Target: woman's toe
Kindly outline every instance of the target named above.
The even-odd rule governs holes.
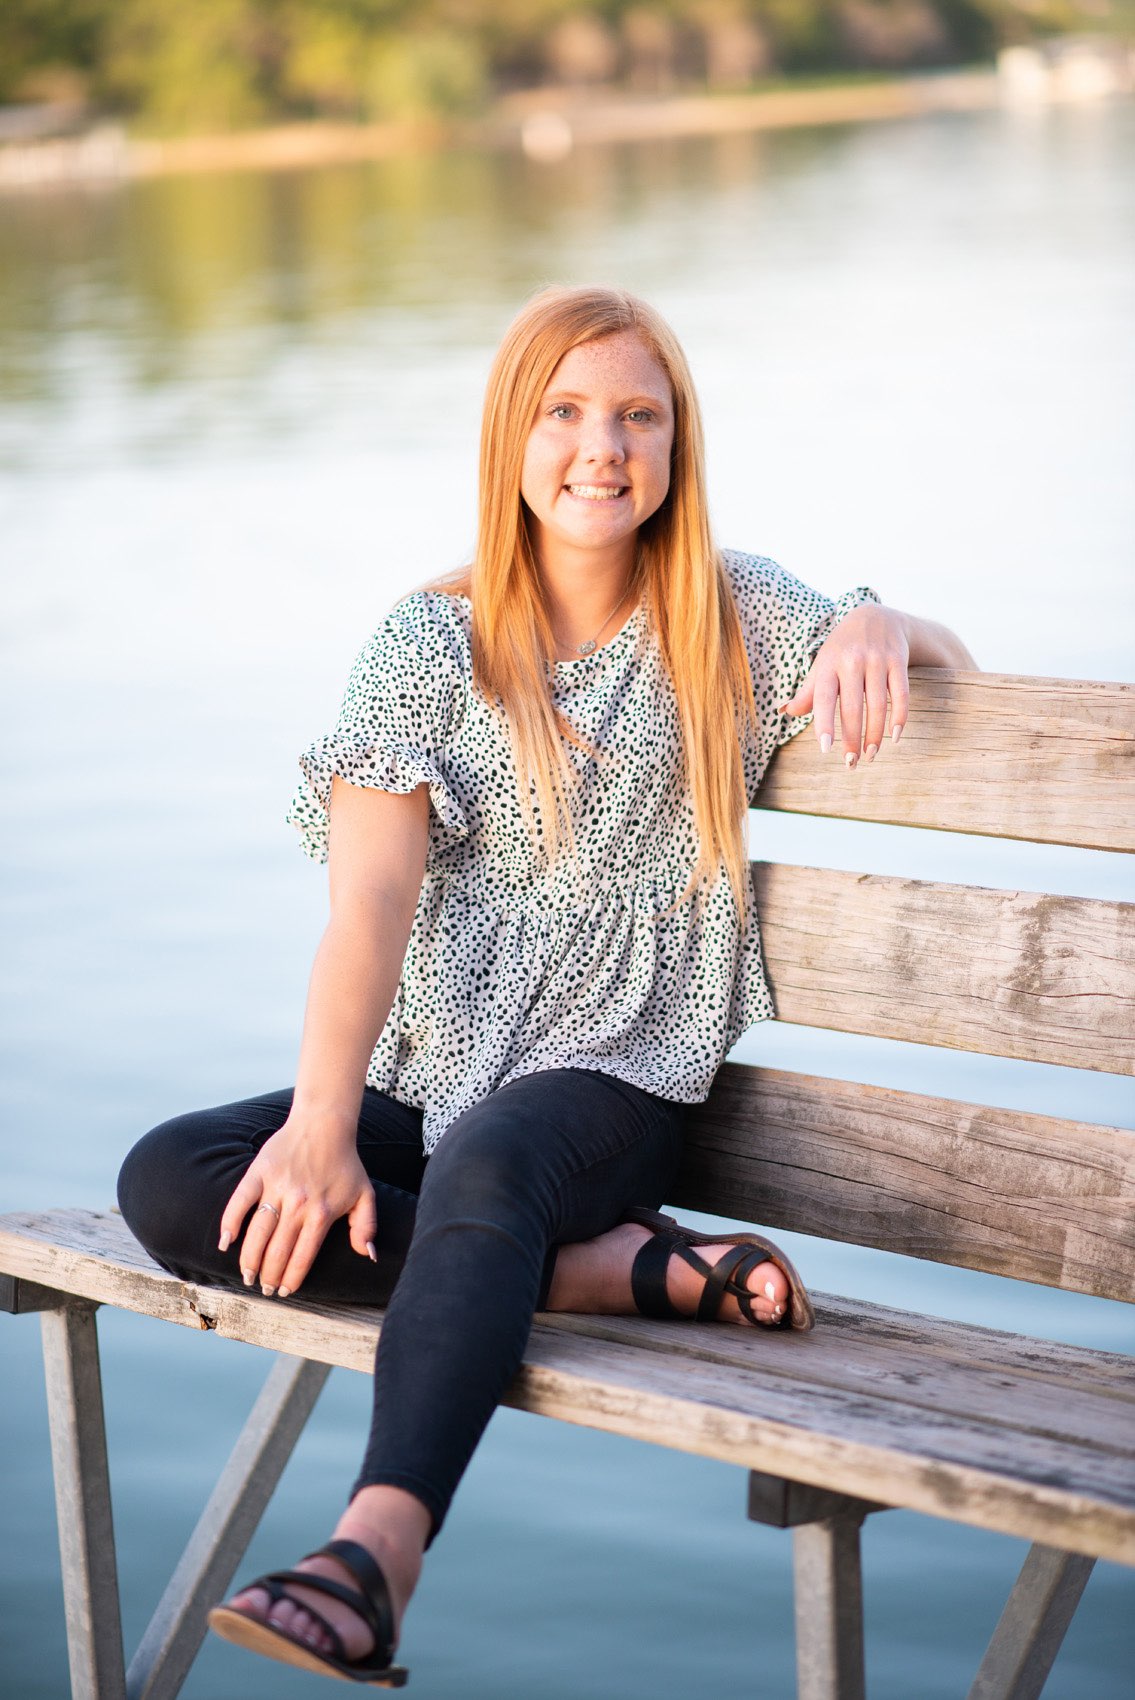
[[[293,1639],[299,1640],[319,1651],[326,1651],[330,1645],[326,1632],[301,1605],[289,1598],[274,1603],[266,1619],[272,1627]]]
[[[789,1295],[789,1286],[786,1278],[778,1266],[769,1261],[756,1266],[748,1278],[748,1284],[754,1295],[754,1311],[763,1322],[773,1326],[782,1319],[787,1308]]]
[[[264,1588],[248,1588],[234,1595],[228,1603],[231,1608],[249,1613],[263,1620],[267,1619],[270,1607],[270,1597]]]
[[[265,1620],[273,1627],[286,1634],[293,1634],[298,1617],[304,1616],[290,1598],[285,1598],[272,1603]]]

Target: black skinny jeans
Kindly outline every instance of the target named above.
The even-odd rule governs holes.
[[[428,1160],[421,1151],[422,1112],[369,1088],[364,1092],[358,1126],[358,1153],[374,1185],[377,1206],[376,1265],[351,1250],[345,1219],[334,1223],[301,1290],[301,1297],[387,1306],[375,1367],[373,1418],[364,1460],[354,1488],[388,1482],[414,1493],[430,1510],[436,1537],[462,1474],[499,1399],[520,1365],[535,1311],[546,1306],[558,1244],[589,1239],[611,1227],[630,1204],[658,1207],[672,1183],[680,1155],[684,1107],[597,1071],[564,1069],[523,1076],[477,1103],[451,1124]],[[225,1255],[217,1249],[223,1207],[260,1147],[287,1119],[291,1089],[174,1118],[148,1133],[130,1152],[119,1175],[119,1207],[136,1237],[162,1266],[182,1278],[241,1287],[238,1240]]]

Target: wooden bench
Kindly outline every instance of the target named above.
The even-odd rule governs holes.
[[[507,1402],[522,1409],[734,1463],[749,1472],[749,1516],[794,1531],[799,1700],[856,1700],[864,1694],[859,1533],[865,1515],[900,1506],[1034,1542],[970,1693],[971,1700],[1026,1700],[1039,1694],[1097,1556],[1135,1565],[1135,1360],[819,1294],[817,1330],[807,1337],[630,1318],[540,1317]],[[11,1312],[41,1311],[73,1691],[82,1700],[162,1700],[177,1693],[200,1644],[206,1607],[224,1592],[332,1365],[369,1372],[382,1314],[185,1284],[154,1267],[113,1213],[61,1210],[0,1218],[0,1302]],[[1135,1261],[1135,1133],[729,1063],[691,1119],[688,1155],[672,1204],[1130,1302]],[[781,1020],[1123,1074],[1135,1071],[1135,905],[778,866],[754,866],[768,962]],[[780,754],[761,797],[767,807],[1107,849],[1135,849],[1135,687],[926,671],[914,679],[912,720],[904,741],[854,781],[801,737]],[[281,1353],[128,1670],[124,1670],[94,1315],[101,1303],[257,1344]]]

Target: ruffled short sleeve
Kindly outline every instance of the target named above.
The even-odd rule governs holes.
[[[431,611],[432,596],[420,592],[397,604],[359,654],[352,669],[335,731],[317,740],[299,755],[302,777],[285,818],[299,831],[302,849],[315,861],[326,862],[332,780],[336,775],[353,785],[406,795],[424,783],[429,787],[435,831],[464,838],[469,828],[447,770],[447,750],[462,703],[462,677],[452,655],[444,623]]]
[[[726,551],[724,562],[734,593],[750,663],[759,722],[757,772],[758,781],[776,749],[809,725],[812,716],[792,717],[779,714],[779,705],[793,698],[803,682],[821,645],[852,609],[864,603],[881,601],[876,591],[866,585],[850,589],[834,600],[816,591],[767,558]]]

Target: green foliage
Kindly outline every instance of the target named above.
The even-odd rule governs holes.
[[[159,132],[231,129],[261,121],[271,110],[263,74],[264,16],[254,0],[195,0],[192,5],[171,7],[167,0],[115,0],[103,38],[97,85],[111,104],[136,116],[143,128]]]
[[[365,109],[372,118],[414,119],[470,112],[482,103],[487,85],[486,63],[478,43],[445,29],[400,32],[378,38],[369,54]]]
[[[554,74],[556,34],[572,16],[586,15],[608,43],[618,76],[633,75],[643,32],[668,43],[669,65],[657,87],[705,84],[709,33],[740,28],[759,38],[768,74],[825,73],[871,65],[968,62],[989,56],[1001,45],[1065,30],[1135,31],[1135,0],[39,0],[0,0],[0,102],[76,93],[156,131],[209,131],[318,115],[353,120],[424,117],[469,112],[504,88],[534,84]]]
[[[65,68],[72,73],[78,87],[85,86],[87,75],[99,57],[101,40],[110,8],[107,0],[2,0],[0,7],[0,102],[10,101],[22,94],[35,98],[41,91],[36,85],[41,75]]]

